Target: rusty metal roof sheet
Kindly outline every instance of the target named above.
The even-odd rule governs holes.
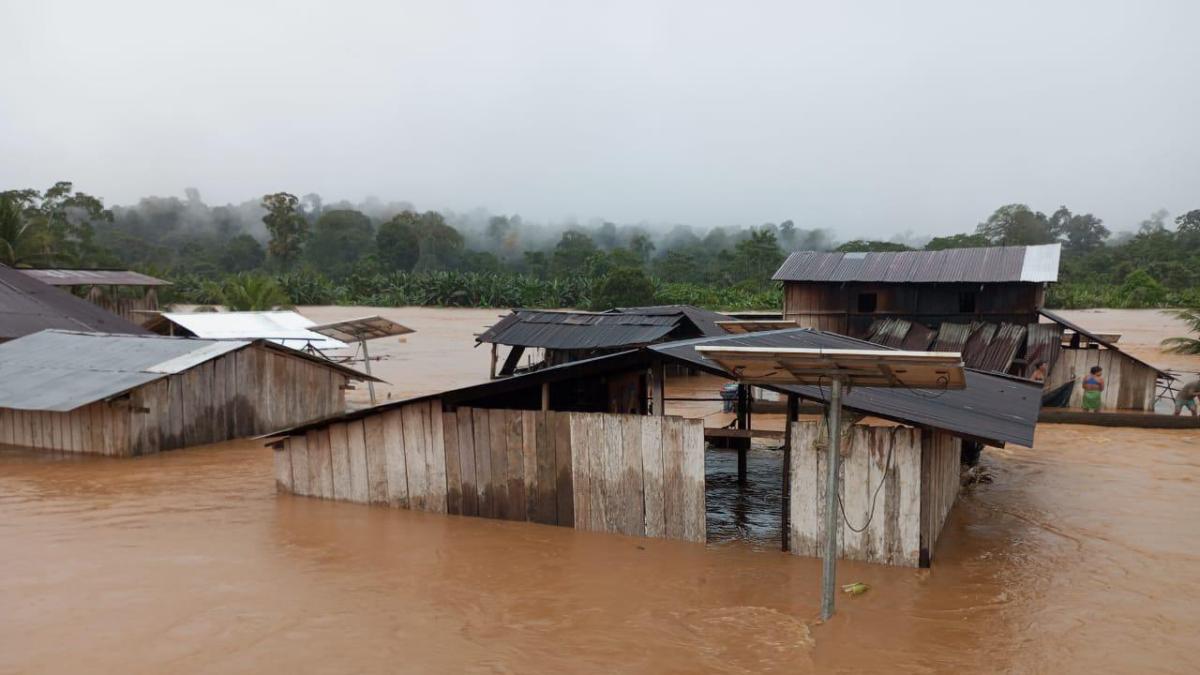
[[[971,325],[945,322],[940,325],[932,347],[932,351],[940,351],[963,352],[967,341],[971,333]]]
[[[791,253],[773,277],[777,281],[916,283],[951,283],[1052,282],[1057,280],[1060,251],[1059,243],[1037,246],[1018,246],[951,249],[936,251],[875,252],[857,253],[799,251]]]
[[[171,285],[171,282],[130,270],[61,269],[22,269],[21,272],[49,285],[62,286],[100,285],[105,286],[162,286]]]
[[[78,330],[140,335],[149,335],[149,331],[92,303],[37,280],[19,270],[0,265],[0,340],[16,338],[48,329]]]
[[[1024,340],[1026,332],[1025,326],[1009,323],[1003,323],[999,327],[983,352],[980,357],[978,366],[972,366],[984,370],[1002,373],[1007,372]]]
[[[987,348],[996,332],[997,328],[996,324],[977,322],[973,322],[970,327],[970,333],[961,352],[964,357],[964,361],[968,367],[979,368]]]
[[[1062,347],[1063,326],[1053,323],[1033,323],[1027,325],[1025,364],[1023,375],[1027,377],[1031,377],[1038,362],[1045,361],[1048,368],[1047,373],[1051,372],[1056,362]]]

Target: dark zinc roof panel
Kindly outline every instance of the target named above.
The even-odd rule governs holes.
[[[1057,279],[1058,245],[965,248],[933,251],[875,252],[857,253],[798,251],[791,254],[772,278],[781,281],[916,283],[949,283],[960,282],[981,283],[1053,281]]]
[[[850,390],[844,398],[844,406],[863,413],[908,423],[944,429],[957,434],[994,442],[1009,442],[1031,446],[1041,401],[1041,385],[967,369],[965,389],[941,391],[875,388],[859,388]],[[649,346],[649,350],[716,372],[721,368],[695,351],[696,345],[747,346],[752,347],[801,348],[886,349],[872,343],[835,334],[807,329],[790,329],[719,338],[705,338]],[[806,386],[769,387],[794,394],[811,400],[827,401],[828,387]]]
[[[516,346],[556,349],[596,349],[648,344],[665,336],[675,329],[683,318],[681,314],[653,316],[616,313],[562,312],[522,310],[515,310],[479,336],[476,341]]]
[[[151,335],[149,331],[81,298],[76,297],[65,291],[41,282],[15,269],[0,265],[0,340],[11,339],[49,329],[55,329],[143,335]]]
[[[137,272],[128,270],[53,269],[22,269],[23,273],[50,285],[61,286],[99,285],[104,286],[160,286],[171,285],[170,282]]]

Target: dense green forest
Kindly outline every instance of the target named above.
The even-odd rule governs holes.
[[[1098,217],[1061,208],[1048,215],[1021,204],[1004,205],[966,232],[922,241],[837,241],[830,229],[797,227],[793,221],[700,230],[684,225],[665,228],[610,223],[549,225],[524,222],[519,216],[423,211],[403,202],[325,203],[318,194],[275,193],[238,205],[208,206],[194,189],[183,197],[147,197],[132,205],[107,208],[102,200],[61,181],[48,189],[18,189],[0,193],[0,264],[29,267],[62,266],[134,269],[173,280],[167,301],[228,305],[246,309],[291,304],[433,305],[495,307],[608,307],[625,305],[684,303],[719,309],[779,309],[780,289],[769,279],[790,250],[879,251],[1063,242],[1060,283],[1052,287],[1048,302],[1054,307],[1200,307],[1200,208],[1174,218],[1162,210],[1126,231],[1113,234]]]

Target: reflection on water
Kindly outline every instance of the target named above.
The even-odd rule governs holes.
[[[929,571],[845,562],[839,565],[839,582],[864,581],[872,587],[864,596],[839,598],[838,614],[829,625],[816,625],[820,561],[778,553],[777,454],[753,450],[749,492],[736,487],[736,453],[709,452],[710,500],[731,505],[709,521],[718,545],[701,545],[580,532],[565,528],[418,513],[273,494],[270,451],[249,443],[227,444],[125,460],[0,450],[0,536],[5,566],[0,578],[0,673],[35,672],[665,672],[805,672],[833,670],[903,672],[1195,672],[1200,666],[1194,643],[1200,621],[1200,457],[1194,432],[1042,426],[1034,449],[988,450],[982,460],[997,480],[970,489],[951,513]]]
[[[747,480],[745,484],[739,483],[737,473],[737,451],[708,449],[705,456],[707,535],[710,544],[739,540],[758,548],[778,550],[780,546],[782,515],[782,451],[754,448],[747,452]]]

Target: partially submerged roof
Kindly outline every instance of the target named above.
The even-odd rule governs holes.
[[[853,388],[843,397],[843,406],[853,411],[906,424],[943,429],[953,434],[993,444],[1015,443],[1031,446],[1041,401],[1041,385],[1018,379],[965,369],[965,388],[960,390],[885,389]],[[475,401],[504,395],[553,382],[649,367],[655,360],[664,359],[731,379],[735,376],[694,349],[700,345],[755,347],[811,348],[882,350],[887,348],[844,336],[803,328],[786,330],[668,342],[557,365],[506,378],[367,408],[272,434],[276,436],[296,434],[337,421],[358,419],[419,400],[439,398],[451,405],[468,405]],[[794,394],[813,401],[827,402],[827,386],[807,385],[782,386],[764,385],[767,389]]]
[[[684,305],[622,308],[599,312],[517,309],[478,336],[477,341],[514,346],[570,350],[589,350],[641,346],[661,340],[676,331],[687,331],[691,336],[725,334],[716,322],[729,318],[720,314]]]
[[[1088,330],[1057,313],[1043,308],[1038,310],[1041,315],[1053,322],[1109,349],[1120,353],[1125,357],[1148,368],[1155,370],[1160,378],[1175,379],[1173,375],[1150,364],[1122,350],[1112,341],[1097,333]]]
[[[725,371],[735,374],[741,384],[786,385],[800,384],[829,385],[835,377],[849,387],[883,387],[944,390],[965,388],[965,380],[961,354],[954,352],[941,352],[863,349],[713,345],[698,345],[694,349],[704,357],[720,365]]]
[[[88,285],[111,286],[161,286],[172,285],[170,282],[137,272],[128,270],[63,269],[23,269],[22,272],[49,285],[62,286],[79,286]]]
[[[965,369],[965,389],[953,390],[852,388],[843,398],[844,407],[866,414],[909,424],[943,429],[958,435],[990,442],[1031,445],[1041,402],[1041,386],[1018,379]],[[846,349],[889,349],[872,343],[832,333],[806,329],[793,329],[718,338],[705,338],[650,346],[648,350],[731,379],[733,375],[695,350],[702,345],[756,347]],[[808,385],[772,386],[767,387],[783,392],[794,393],[806,399],[827,402],[829,391],[827,386]]]
[[[414,332],[414,330],[389,319],[376,315],[310,326],[311,331],[344,342],[353,342],[402,335]]]
[[[347,346],[344,342],[311,330],[316,323],[294,311],[259,311],[255,312],[202,312],[190,313],[164,312],[161,316],[199,338],[212,339],[264,339],[294,349],[303,349],[310,346],[320,350],[340,349]]]
[[[0,264],[0,340],[16,338],[48,329],[80,330],[141,335],[149,335],[149,331],[92,303],[40,281],[18,270]]]
[[[772,278],[779,281],[917,283],[956,283],[1057,282],[1060,253],[1060,244],[1046,245],[966,248],[931,251],[876,252],[855,253],[800,251],[792,252]]]
[[[166,376],[184,371],[212,359],[257,343],[249,340],[210,340],[166,337],[154,335],[138,336],[48,330],[0,344],[0,408],[45,411],[69,411],[94,402],[107,399]],[[259,341],[263,346],[334,369],[355,379],[376,379],[344,366],[290,349]]]

